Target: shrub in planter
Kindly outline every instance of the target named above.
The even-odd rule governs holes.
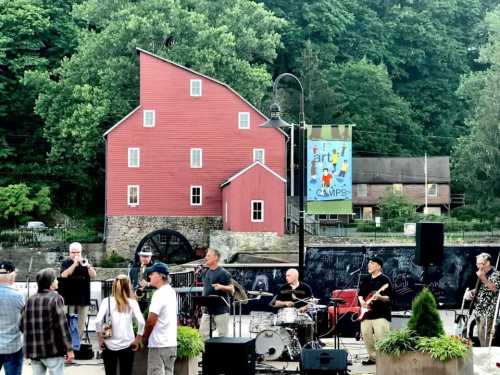
[[[407,352],[414,351],[416,347],[418,339],[415,332],[406,328],[401,330],[395,330],[390,332],[382,339],[377,342],[376,346],[378,350],[387,354],[397,356]]]
[[[421,337],[416,344],[416,349],[430,354],[431,358],[443,361],[447,361],[451,359],[465,358],[470,348],[466,340],[455,336],[440,336],[438,337]]]
[[[428,289],[424,289],[415,299],[412,304],[412,315],[407,325],[408,329],[414,331],[418,336],[431,337],[435,337],[443,335],[444,333],[443,325],[437,309],[436,302],[433,295]]]
[[[204,343],[203,339],[198,330],[191,327],[183,326],[179,326],[177,332],[177,358],[184,359],[193,358],[199,356],[204,350]]]

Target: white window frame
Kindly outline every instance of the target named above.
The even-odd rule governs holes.
[[[263,164],[265,164],[265,149],[261,148],[254,148],[253,151],[253,162],[256,162],[257,160],[257,154],[258,152],[262,152],[262,161],[259,161]]]
[[[140,201],[140,189],[139,185],[128,185],[127,190],[127,200],[128,206],[134,207],[139,205]],[[134,187],[137,191],[137,202],[135,203],[131,203],[130,201],[131,195],[131,191]]]
[[[140,166],[140,148],[136,147],[132,147],[128,148],[128,167],[131,168],[139,168]],[[131,156],[133,151],[137,152],[137,165],[133,165],[132,162],[132,158]]]
[[[427,186],[427,193],[428,197],[437,197],[439,193],[438,192],[438,184],[432,183],[428,183]],[[432,188],[434,186],[435,186],[435,190],[434,193],[431,194]]]
[[[368,185],[366,184],[357,184],[357,196],[360,197],[366,198],[368,195]]]
[[[250,112],[238,112],[238,128],[241,129],[250,129]],[[242,126],[243,122],[242,120],[244,116],[245,118],[246,116],[247,120],[246,126]]]
[[[203,190],[201,185],[191,185],[190,188],[190,205],[193,206],[202,206]],[[200,194],[200,202],[198,203],[193,203],[193,189],[195,188],[199,188]]]
[[[191,79],[190,82],[190,96],[193,97],[201,97],[202,95],[202,80],[200,79]],[[194,87],[195,89],[195,83],[199,83],[199,93],[195,92]]]
[[[147,128],[151,128],[155,127],[155,118],[156,118],[155,114],[155,110],[144,110],[143,113],[143,127]],[[152,114],[152,124],[148,124],[146,120],[147,118],[147,114]]]
[[[398,183],[394,183],[393,185],[392,183],[392,193],[395,194],[403,194],[404,192],[404,188],[403,184]]]
[[[203,152],[202,148],[191,148],[190,151],[190,167],[193,168],[202,168],[203,166]],[[197,165],[194,163],[195,159],[194,154],[196,153],[194,152],[199,152],[199,165]]]
[[[251,221],[254,222],[264,222],[264,201],[262,200],[251,200]],[[254,207],[254,203],[260,203],[261,205],[261,219],[254,219],[254,211],[255,213]]]

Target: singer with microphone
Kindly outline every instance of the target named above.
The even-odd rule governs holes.
[[[218,296],[219,298],[213,306],[206,307],[201,319],[199,331],[206,340],[210,335],[210,315],[212,315],[217,330],[220,337],[228,336],[229,324],[229,296],[234,294],[234,287],[231,281],[231,276],[229,272],[219,265],[220,255],[219,251],[209,248],[205,257],[205,263],[208,268],[202,275],[203,287],[203,296]]]
[[[82,257],[82,245],[77,242],[69,244],[69,257],[61,263],[61,284],[59,288],[61,294],[67,307],[67,313],[74,313],[78,314],[78,328],[80,337],[82,337],[84,330],[88,314],[88,308],[90,304],[90,280],[96,278],[96,272],[87,259]]]

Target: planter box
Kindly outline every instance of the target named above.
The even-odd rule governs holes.
[[[410,352],[403,354],[398,357],[385,354],[377,351],[376,373],[383,375],[467,375],[473,375],[473,360],[472,351],[470,350],[464,359],[454,359],[446,362],[442,362],[431,358],[429,354],[420,352]]]
[[[177,375],[198,375],[198,357],[194,357],[196,358],[182,359],[177,358],[175,362],[174,370],[174,374]]]

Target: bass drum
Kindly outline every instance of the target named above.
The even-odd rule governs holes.
[[[279,328],[275,329],[268,329],[260,332],[256,337],[255,341],[256,353],[261,356],[265,360],[276,360],[280,358],[286,348],[286,347],[290,345],[291,339],[290,334],[283,328]]]

